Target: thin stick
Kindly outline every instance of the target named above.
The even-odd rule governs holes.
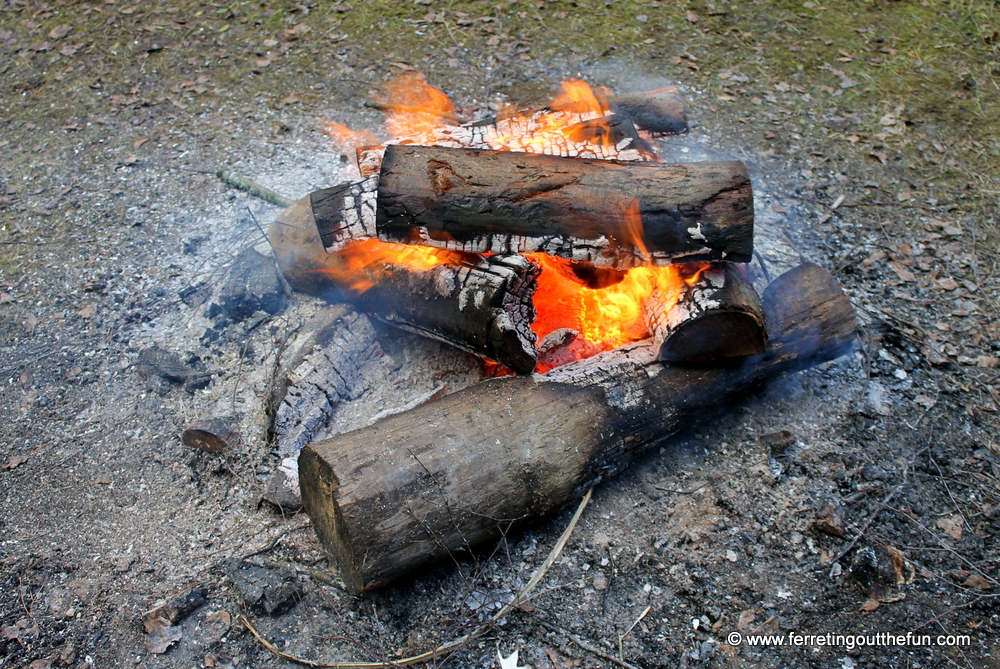
[[[278,194],[272,190],[262,186],[247,178],[227,169],[221,169],[213,173],[226,184],[273,204],[283,207],[289,207],[294,201]]]
[[[478,626],[473,632],[440,646],[432,651],[390,662],[350,662],[328,663],[299,658],[281,651],[260,634],[244,614],[240,613],[240,618],[257,641],[273,654],[280,658],[306,666],[320,668],[348,668],[381,669],[418,664],[442,658],[456,651],[469,642],[482,635],[487,629],[526,601],[528,593],[542,580],[551,566],[558,558],[564,548],[591,498],[593,490],[592,487],[583,497],[568,525],[547,557],[536,571],[534,575],[510,603],[506,604],[492,617]],[[623,665],[631,669],[635,669],[628,665]]]
[[[596,656],[611,662],[626,669],[639,669],[635,666],[603,651],[593,644],[563,628],[536,618],[534,620],[537,624],[558,634],[562,634],[582,649]]]

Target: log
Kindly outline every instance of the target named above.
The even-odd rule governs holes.
[[[530,373],[536,364],[535,335],[530,326],[535,316],[532,297],[539,268],[522,255],[473,257],[464,263],[439,265],[428,270],[411,270],[403,266],[391,266],[371,288],[351,299],[360,308],[380,319],[399,328],[435,339],[504,365],[519,375]]]
[[[375,228],[383,241],[426,245],[467,252],[500,254],[540,252],[615,268],[715,260],[750,262],[753,244],[753,195],[746,167],[742,162],[708,162],[670,165],[658,163],[593,160],[481,150],[394,145],[387,147],[375,199]],[[357,195],[344,195],[340,213],[326,226],[317,213],[317,224],[327,250],[335,250],[358,230],[369,233],[370,223],[356,223]]]
[[[448,554],[497,538],[517,522],[553,512],[595,484],[621,471],[636,457],[701,418],[708,407],[723,400],[736,399],[755,383],[787,374],[844,355],[855,341],[856,327],[852,306],[831,275],[809,263],[781,276],[765,291],[764,304],[770,331],[767,351],[729,366],[710,369],[666,366],[656,361],[657,349],[649,342],[627,346],[540,375],[494,379],[383,420],[369,427],[309,445],[298,457],[303,501],[323,546],[330,553],[350,592],[364,591],[386,583],[412,569],[447,559]]]
[[[535,336],[529,327],[535,315],[531,298],[539,269],[522,256],[485,257],[453,253],[454,261],[425,270],[410,270],[405,265],[376,261],[361,269],[349,272],[344,248],[337,254],[327,254],[319,240],[317,220],[341,209],[330,203],[344,198],[330,193],[343,187],[316,192],[297,202],[277,218],[268,233],[279,266],[288,283],[298,290],[333,301],[348,301],[372,316],[405,330],[424,335],[501,364],[518,373],[529,373],[535,366]],[[369,286],[362,293],[349,289],[346,280],[349,273],[351,279],[365,279]],[[362,198],[349,195],[351,204],[361,206]]]
[[[608,103],[613,112],[628,117],[641,132],[651,137],[663,137],[686,133],[688,126],[685,104],[676,86],[671,85],[643,92],[628,93],[609,96]]]
[[[645,306],[645,318],[661,361],[702,363],[761,354],[765,349],[767,338],[761,301],[749,280],[744,275],[739,266],[729,263],[713,263],[709,265],[680,266],[682,272],[687,269],[695,274],[691,283],[682,281],[678,295],[663,296],[655,293]],[[672,305],[667,310],[659,307],[665,299]]]

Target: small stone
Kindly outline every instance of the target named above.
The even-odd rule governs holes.
[[[882,481],[887,482],[891,481],[893,477],[891,473],[873,464],[869,464],[864,466],[861,473],[863,478],[868,481]]]
[[[816,513],[815,526],[818,531],[835,536],[843,538],[846,534],[846,527],[843,515],[843,511],[838,502],[832,499],[826,501],[817,509]]]
[[[731,550],[727,550],[725,556],[727,560],[734,563],[738,561],[738,556],[736,552],[730,549]]]
[[[601,591],[605,590],[608,585],[608,581],[606,575],[602,572],[597,572],[593,578],[593,586],[596,590]]]

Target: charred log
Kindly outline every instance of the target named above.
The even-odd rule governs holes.
[[[377,233],[383,241],[414,243],[467,252],[504,254],[541,251],[557,256],[621,269],[640,265],[713,260],[748,262],[752,255],[753,217],[752,188],[743,162],[696,163],[671,165],[648,162],[598,161],[506,152],[394,145],[387,147],[375,200]],[[342,196],[341,214],[322,220],[317,213],[317,224],[328,250],[335,250],[359,229],[370,233],[370,224],[358,225],[354,213],[359,198],[352,193]]]
[[[351,298],[356,305],[379,319],[402,329],[435,339],[497,362],[520,374],[531,373],[536,363],[535,336],[530,327],[535,315],[532,299],[535,278],[540,270],[522,255],[471,258],[467,263],[439,265],[428,270],[412,270],[402,266],[389,266],[380,280],[362,294]]]
[[[303,501],[323,544],[333,557],[350,591],[358,592],[384,584],[407,571],[497,537],[513,523],[556,510],[589,487],[621,471],[637,456],[688,425],[713,403],[738,397],[755,382],[784,375],[845,354],[855,341],[854,311],[829,272],[808,263],[780,277],[765,291],[764,302],[771,336],[765,354],[745,358],[739,365],[710,369],[667,367],[656,361],[657,350],[650,344],[633,345],[563,367],[544,376],[496,378],[362,429],[307,446],[298,459]]]
[[[691,267],[695,274],[690,283],[683,281],[679,296],[669,296],[670,308],[662,309],[660,305],[665,296],[654,294],[646,305],[646,321],[659,352],[658,359],[664,361],[701,363],[761,354],[765,350],[766,334],[763,309],[758,295],[738,266],[730,263],[713,263],[706,267],[698,266]],[[682,272],[688,266],[679,266]]]
[[[522,256],[484,258],[469,254],[451,254],[452,260],[425,270],[412,270],[401,264],[374,260],[364,267],[349,270],[344,249],[338,254],[327,254],[320,243],[315,220],[338,208],[328,203],[336,199],[322,190],[296,203],[282,214],[269,229],[269,236],[280,268],[290,285],[309,294],[339,301],[349,301],[371,315],[402,329],[424,335],[502,364],[519,373],[532,372],[535,359],[534,334],[529,327],[535,315],[531,299],[538,268]],[[361,279],[367,287],[351,289],[348,281]]]

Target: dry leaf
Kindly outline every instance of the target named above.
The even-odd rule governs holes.
[[[147,648],[151,654],[162,654],[166,652],[170,646],[180,640],[183,635],[181,626],[157,626],[150,631],[147,641]]]
[[[936,527],[944,532],[949,536],[956,540],[960,540],[962,536],[964,520],[960,517],[956,516],[944,517],[939,519],[936,524]]]
[[[227,626],[231,625],[231,615],[225,611],[218,611],[210,614],[206,617],[206,622],[210,624],[220,623]]]
[[[896,262],[889,263],[889,265],[901,282],[911,282],[916,281],[916,276],[913,272]]]
[[[990,590],[994,586],[978,574],[971,574],[963,583],[964,587],[974,588],[980,590]]]
[[[0,469],[8,470],[12,470],[28,461],[28,457],[23,455],[16,455],[9,458],[7,462],[2,465],[0,465]]]
[[[866,612],[872,612],[878,609],[880,605],[880,601],[874,598],[869,598],[860,608],[860,610]]]
[[[945,290],[951,291],[956,289],[960,286],[953,278],[947,277],[948,278],[941,279],[936,282],[939,287]]]
[[[67,35],[70,30],[70,26],[66,25],[59,25],[51,30],[48,34],[48,38],[55,40],[61,39]]]
[[[953,517],[941,518],[936,523],[937,528],[942,530],[949,536],[956,540],[961,540],[962,534],[963,518],[954,515]]]

